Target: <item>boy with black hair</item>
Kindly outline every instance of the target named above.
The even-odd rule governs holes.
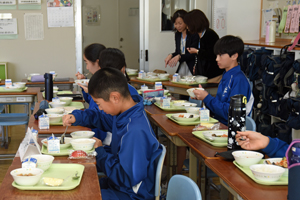
[[[104,68],[96,72],[90,80],[88,87],[90,94],[99,107],[99,109],[104,111],[107,115],[91,110],[80,115],[76,115],[67,121],[75,125],[80,124],[86,126],[93,126],[104,129],[112,123],[112,133],[111,152],[106,152],[102,145],[102,141],[96,138],[95,148],[98,154],[96,158],[97,163],[97,167],[101,169],[108,177],[100,179],[100,183],[102,199],[118,199],[122,200],[131,199],[154,199],[156,166],[156,160],[160,155],[162,151],[162,147],[157,140],[144,110],[143,101],[141,95],[131,95],[128,88],[126,79],[121,71],[111,68]]]
[[[239,94],[241,94],[247,97],[246,114],[249,115],[252,109],[254,98],[251,89],[250,84],[244,73],[242,72],[238,61],[244,50],[244,45],[243,41],[238,37],[228,35],[223,37],[217,41],[214,47],[214,53],[217,55],[216,60],[220,69],[226,69],[219,84],[217,92],[216,97],[212,97],[207,91],[203,90],[194,90],[195,95],[198,100],[203,100],[207,108],[213,113],[214,117],[227,126],[228,120],[228,113],[230,101],[230,97]],[[200,84],[199,87],[203,87]]]

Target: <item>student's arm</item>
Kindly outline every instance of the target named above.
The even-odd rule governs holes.
[[[85,101],[89,104],[90,102],[91,97],[92,98],[89,94],[85,92],[83,88],[81,88],[82,90],[82,94]]]
[[[270,138],[269,136],[270,141],[267,147],[261,150],[264,152],[270,157],[285,157],[285,154],[289,146],[287,143],[277,138]]]

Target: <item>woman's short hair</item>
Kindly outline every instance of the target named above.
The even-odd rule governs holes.
[[[191,34],[203,32],[205,30],[209,28],[209,22],[206,16],[201,10],[195,9],[186,14],[184,18],[184,21],[188,28],[189,32],[193,33]]]

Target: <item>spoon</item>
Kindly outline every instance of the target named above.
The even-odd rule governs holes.
[[[72,176],[73,180],[76,180],[81,177],[78,175],[78,171],[76,171],[75,175],[73,177]]]
[[[65,135],[68,128],[68,126],[67,126],[64,133],[62,134],[60,140],[60,144],[64,144],[65,143],[64,138],[65,140]]]

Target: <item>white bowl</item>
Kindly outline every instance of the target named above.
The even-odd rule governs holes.
[[[64,107],[65,113],[67,113],[68,114],[74,112],[72,111],[78,109],[74,107]]]
[[[171,115],[171,117],[180,122],[192,122],[198,120],[199,120],[199,114],[197,115],[198,114],[188,113],[179,113]],[[192,116],[191,118],[189,117]]]
[[[188,107],[195,107],[198,105],[195,103],[183,102],[185,103],[175,103],[172,105],[176,108],[180,108],[184,109]]]
[[[71,143],[70,143],[72,140],[73,139],[69,137],[65,137],[65,144],[60,144],[60,149],[65,149],[71,146]],[[43,145],[47,146],[48,145],[47,141],[47,137],[46,139],[44,139],[41,141]],[[57,138],[60,140],[60,137]]]
[[[37,168],[17,168],[19,169],[12,170],[10,173],[12,176],[14,180],[18,185],[25,186],[32,186],[37,184],[41,177],[41,175],[45,172],[41,169]],[[21,176],[21,174],[25,175],[28,174],[32,174],[32,176]]]
[[[203,131],[202,133],[205,138],[209,140],[214,142],[221,143],[227,142],[228,138],[228,130],[212,130],[208,131]],[[216,136],[212,135],[215,134]],[[223,136],[226,135],[226,137]]]
[[[169,90],[164,90],[164,95],[168,94],[169,92]]]
[[[147,72],[146,75],[149,76],[155,76],[158,77],[156,76],[157,74],[158,73],[151,72]]]
[[[194,78],[197,83],[203,83],[207,82],[207,80],[208,78],[204,76],[197,76]]]
[[[63,114],[64,113],[64,109],[62,108],[49,108],[44,110],[48,113],[46,114]]]
[[[15,82],[12,84],[16,87],[20,88],[24,88],[26,85],[26,83],[24,82]]]
[[[172,100],[173,105],[174,104],[181,103],[188,103],[188,101],[184,100]]]
[[[84,138],[92,138],[94,136],[95,132],[91,131],[76,131],[74,132],[73,132],[70,134],[73,139]]]
[[[60,101],[61,102],[65,102],[66,103],[65,106],[68,106],[72,103],[73,97],[59,97]]]
[[[49,116],[49,121],[50,125],[56,123],[58,123],[62,122],[62,116],[64,115],[60,114],[47,114],[48,118]]]
[[[200,107],[186,107],[185,109],[187,113],[199,114]]]
[[[257,152],[251,151],[236,151],[232,152],[232,154],[234,157],[236,162],[240,165],[244,167],[249,167],[251,165],[257,164],[263,158],[263,154]]]
[[[37,155],[33,155],[30,157],[38,159],[37,160],[37,168],[42,169],[44,171],[46,171],[51,165],[54,159],[54,157],[50,155],[49,155],[35,154]]]
[[[280,165],[277,165],[275,164],[279,162],[282,161],[282,158],[268,158],[270,159],[265,159],[264,163],[267,164],[268,164],[267,161],[267,160],[271,162],[273,165],[278,166]],[[281,168],[285,169],[285,171],[282,176],[288,176],[288,170],[289,172],[288,168],[283,167]],[[272,163],[276,163],[274,164]]]
[[[76,150],[83,150],[87,151],[93,149],[94,145],[96,141],[97,140],[91,139],[73,139],[71,142],[72,147]]]
[[[196,98],[196,97],[193,91],[196,89],[197,90],[205,90],[202,88],[189,88],[191,89],[187,89],[187,93],[188,93],[190,97],[195,98]]]
[[[59,88],[56,86],[53,87],[53,92],[56,91],[58,91]]]
[[[74,81],[76,82],[74,83],[80,83],[82,85],[87,87],[89,82],[89,79],[79,79]]]
[[[49,103],[52,108],[56,108],[65,106],[66,102],[49,102]]]
[[[157,74],[157,76],[161,79],[167,79],[169,76],[170,75],[165,73],[163,74]]]
[[[138,71],[138,69],[134,69],[126,68],[126,71],[128,75],[132,74],[136,74]]]
[[[250,165],[250,170],[251,170],[255,178],[259,180],[271,182],[275,182],[275,181],[279,180],[285,171],[286,170],[281,167],[273,165],[260,164]]]

